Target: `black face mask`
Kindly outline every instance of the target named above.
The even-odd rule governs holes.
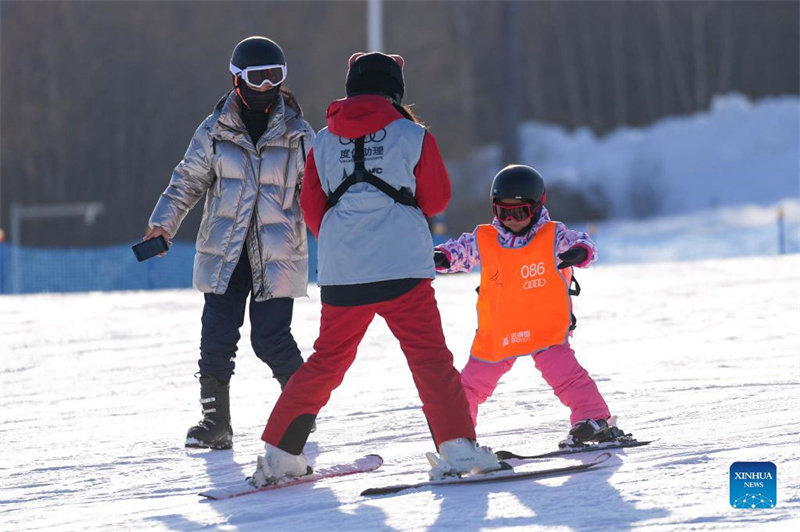
[[[268,110],[278,97],[280,86],[270,88],[269,90],[261,92],[253,90],[245,83],[239,80],[239,92],[246,106],[246,109],[252,112],[262,113]]]

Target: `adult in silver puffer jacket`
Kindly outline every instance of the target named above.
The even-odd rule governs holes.
[[[205,294],[199,373],[204,419],[187,433],[186,447],[231,448],[232,442],[229,401],[229,386],[248,295],[250,299],[251,342],[256,355],[270,366],[282,389],[303,361],[290,329],[294,297],[306,296],[308,269],[306,228],[298,202],[306,156],[315,136],[291,93],[281,86],[287,71],[283,51],[276,43],[263,37],[251,37],[239,43],[233,53],[230,66],[234,88],[218,102],[210,116],[197,129],[183,159],[175,169],[150,218],[147,239],[163,236],[168,241],[174,236],[189,210],[205,195],[204,212],[197,237],[193,285]]]
[[[253,273],[253,295],[258,302],[275,297],[301,297],[306,295],[308,272],[308,254],[305,227],[299,205],[299,188],[304,167],[304,146],[310,148],[314,135],[307,122],[279,94],[270,113],[267,130],[254,147],[241,117],[241,100],[233,90],[219,102],[214,111],[195,132],[184,158],[174,170],[169,186],[162,194],[150,218],[149,227],[159,227],[173,237],[187,213],[205,193],[204,212],[197,237],[193,281],[194,287],[204,293],[224,294],[245,243]]]

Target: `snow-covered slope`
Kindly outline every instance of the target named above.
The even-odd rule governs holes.
[[[188,290],[177,291],[8,296],[0,298],[0,337],[2,400],[0,411],[0,529],[5,530],[372,530],[535,530],[547,527],[564,530],[746,530],[791,529],[800,522],[800,422],[798,418],[800,361],[800,254],[693,262],[603,266],[578,274],[585,292],[575,302],[579,325],[573,342],[580,360],[595,378],[622,427],[641,438],[660,440],[647,447],[616,453],[610,466],[565,478],[414,492],[368,500],[358,496],[363,488],[424,478],[431,444],[412,381],[396,341],[379,318],[367,334],[354,366],[321,414],[306,451],[321,465],[372,453],[381,453],[387,463],[377,472],[218,502],[203,501],[196,494],[203,489],[250,474],[262,445],[258,439],[279,387],[243,340],[232,388],[235,441],[234,451],[187,451],[182,446],[185,430],[200,417],[195,378],[202,295]],[[567,414],[528,360],[520,360],[482,411],[478,429],[482,443],[519,452],[551,450],[567,430]],[[475,275],[440,276],[435,284],[449,344],[459,368],[464,365],[475,326]],[[735,461],[773,461],[778,469],[778,507],[768,510],[734,510],[728,503],[728,471]],[[311,297],[296,303],[294,333],[307,356],[318,330],[319,294],[312,286]]]

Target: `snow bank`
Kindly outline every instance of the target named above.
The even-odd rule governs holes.
[[[738,94],[715,96],[709,110],[691,116],[669,117],[642,128],[624,127],[598,138],[588,127],[569,131],[560,126],[533,121],[520,125],[521,162],[539,169],[549,184],[558,184],[574,189],[599,190],[609,204],[609,218],[690,212],[711,207],[750,203],[763,204],[773,203],[788,197],[800,198],[800,98],[793,96],[772,97],[753,102]],[[480,150],[468,161],[454,164],[454,180],[460,181],[459,192],[484,197],[491,179],[499,165],[499,147],[490,145]]]

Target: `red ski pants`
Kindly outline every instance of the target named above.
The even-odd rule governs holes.
[[[354,361],[359,344],[376,314],[384,318],[392,333],[399,341],[412,375],[437,447],[442,442],[456,438],[476,438],[459,372],[453,367],[453,356],[446,346],[439,313],[430,280],[423,280],[411,291],[391,300],[372,304],[349,307],[322,305],[320,334],[314,345],[314,353],[293,375],[275,405],[262,435],[262,440],[277,447],[294,420],[303,414],[315,416],[328,401],[333,390],[340,385],[347,370]],[[307,431],[302,440],[303,445],[308,437]]]

